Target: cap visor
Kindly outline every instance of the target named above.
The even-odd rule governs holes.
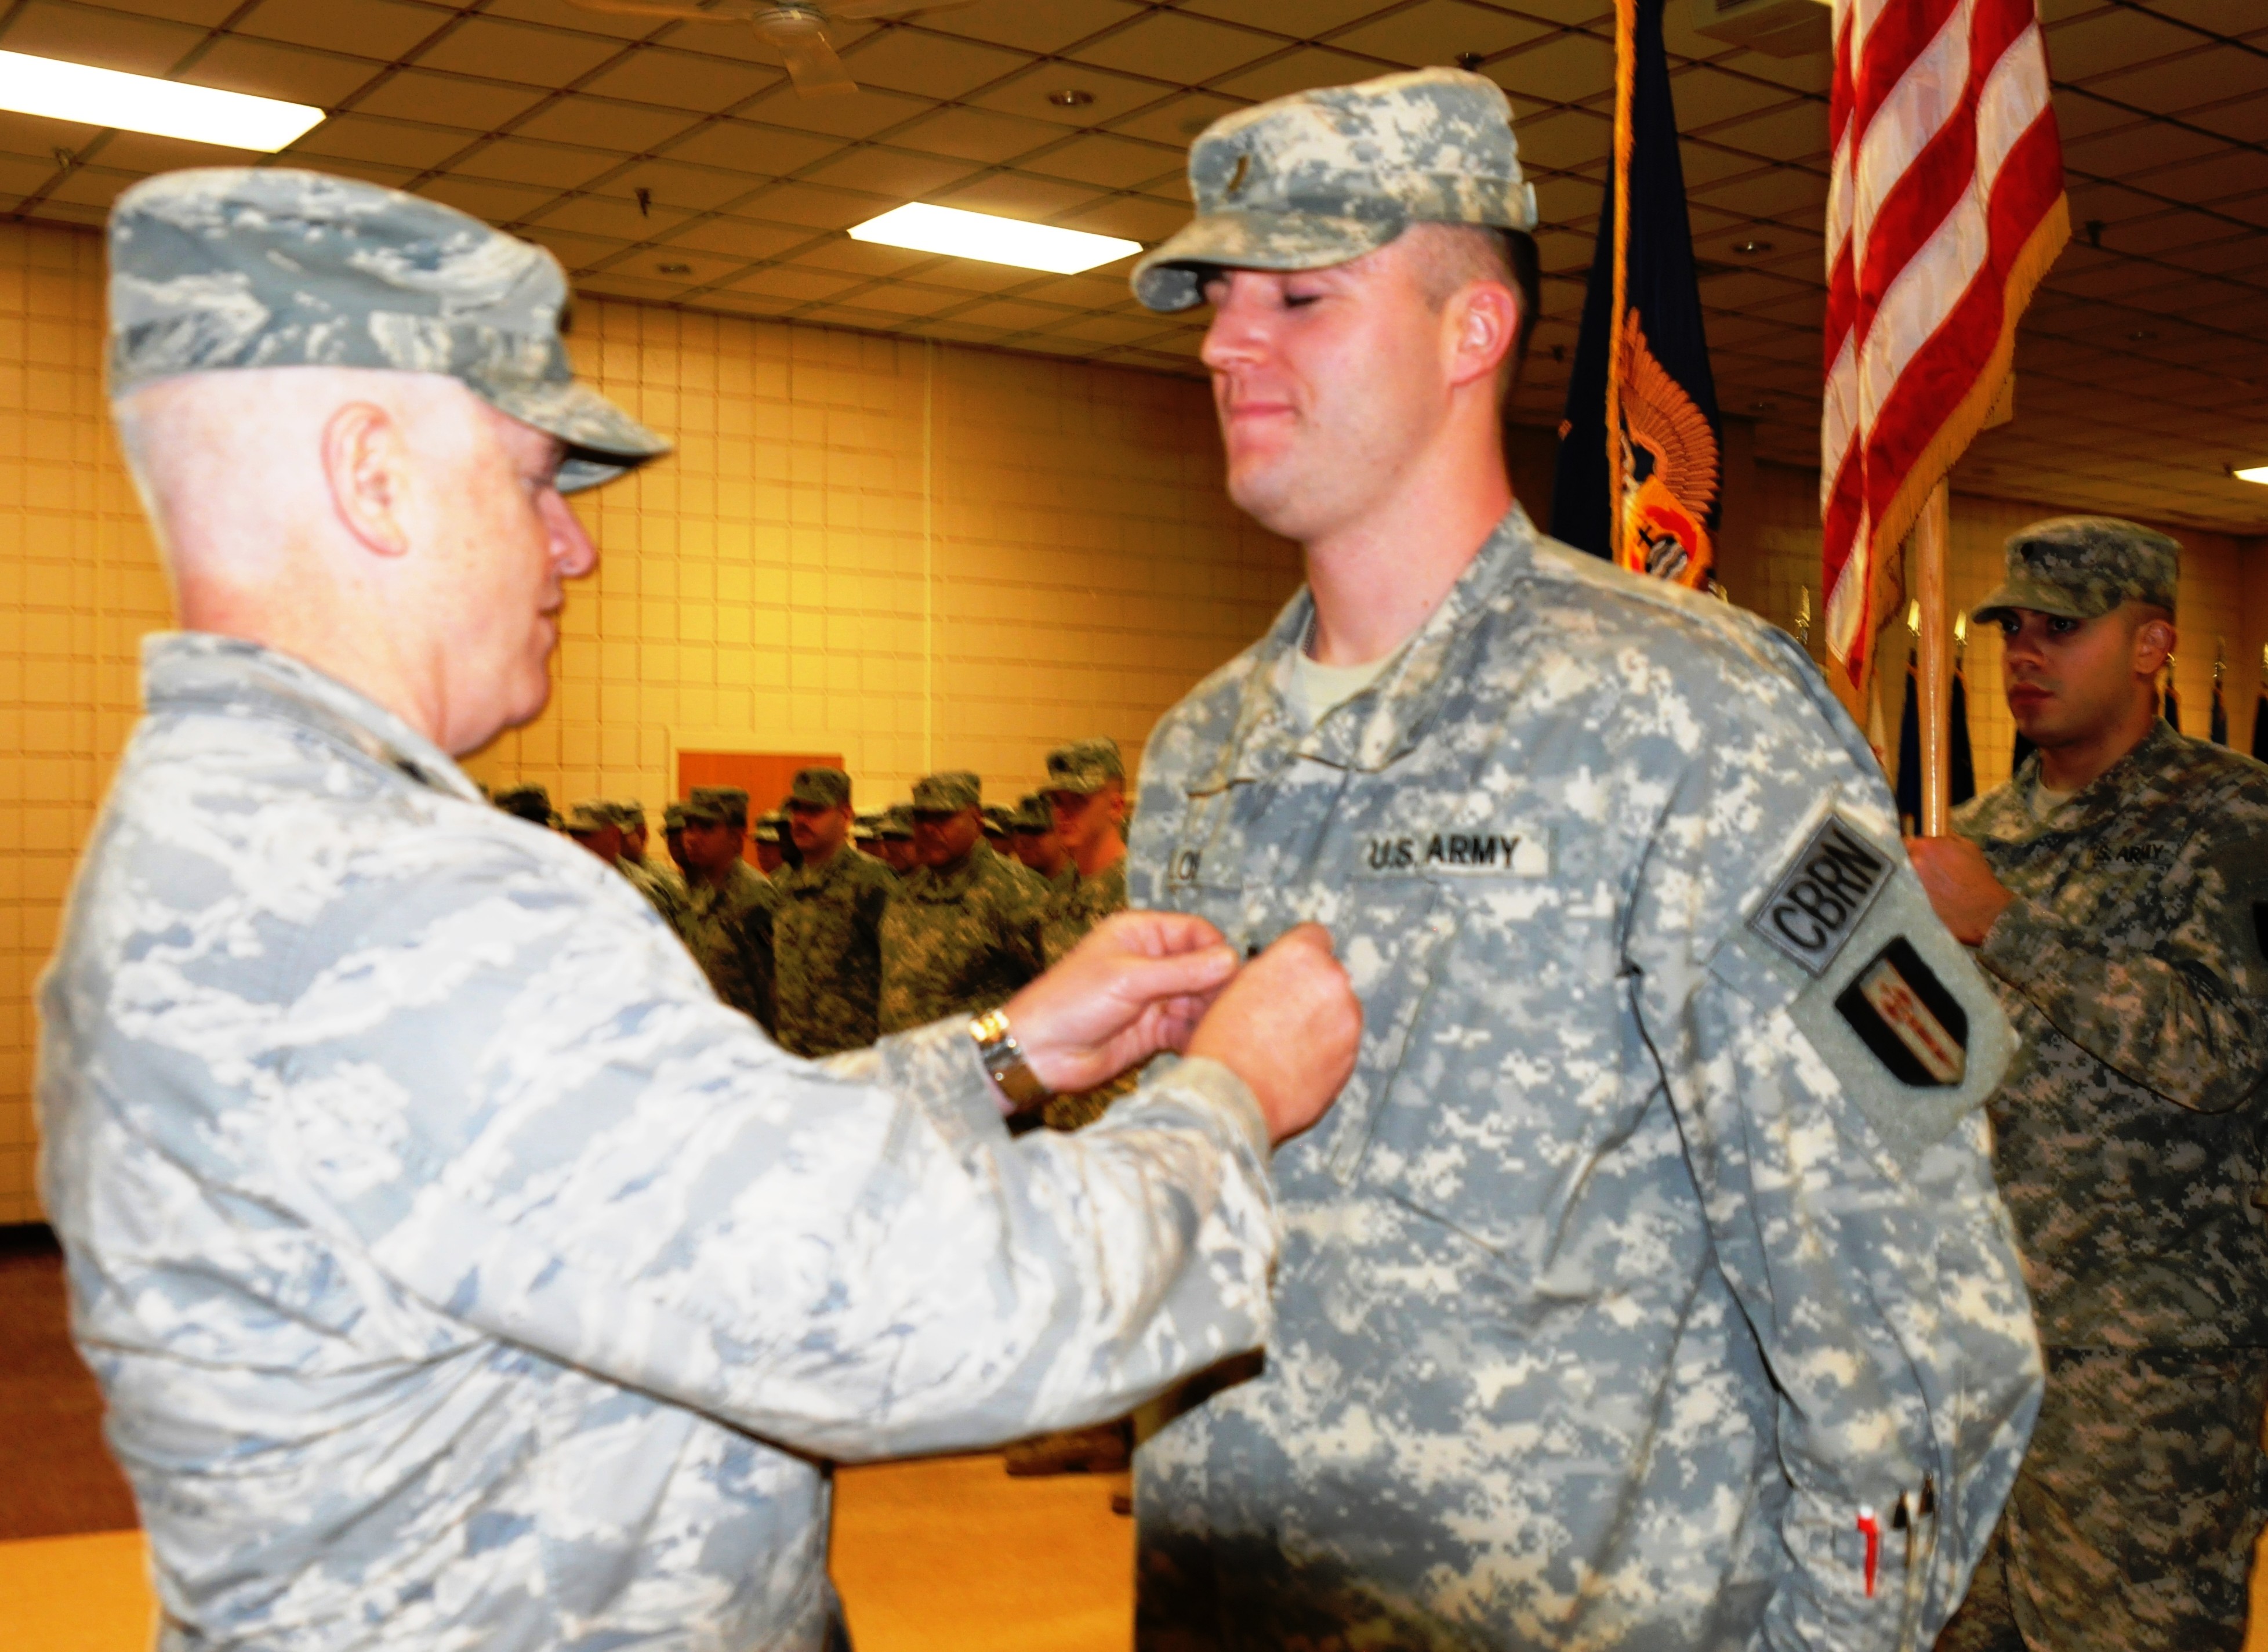
[[[2083,621],[2098,617],[2108,609],[2090,609],[2069,592],[2058,586],[2041,583],[2015,581],[2007,582],[1992,591],[1971,610],[1972,618],[1980,623],[1995,623],[2002,615],[2021,610],[2037,612],[2058,617]]]
[[[1224,267],[1281,271],[1322,268],[1349,262],[1391,243],[1408,225],[1406,217],[1371,218],[1286,212],[1283,213],[1220,213],[1200,217],[1145,255],[1136,265],[1130,279],[1137,299],[1152,311],[1170,313],[1192,307],[1202,300],[1203,271]]]
[[[580,382],[473,386],[487,400],[511,417],[560,439],[570,449],[557,479],[563,493],[605,483],[671,450],[671,442],[632,418],[607,398]]]

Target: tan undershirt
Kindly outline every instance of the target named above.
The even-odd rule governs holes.
[[[1329,666],[1311,659],[1303,649],[1294,653],[1290,688],[1292,707],[1310,727],[1321,720],[1323,716],[1366,690],[1381,675],[1395,656],[1390,653],[1379,660],[1353,666]]]

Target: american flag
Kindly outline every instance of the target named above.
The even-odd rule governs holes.
[[[1987,418],[2009,370],[2016,321],[2069,235],[2061,157],[2035,0],[1833,0],[1834,69],[1830,118],[1833,158],[1829,201],[1822,490],[1826,641],[1854,708],[1867,690],[1874,629],[1899,600],[1898,548],[1927,498]]]

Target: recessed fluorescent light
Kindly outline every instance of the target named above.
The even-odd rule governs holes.
[[[2233,469],[2231,474],[2237,479],[2251,483],[2268,485],[2268,465],[2263,465]]]
[[[326,117],[320,108],[32,55],[0,51],[0,109],[67,121],[261,151],[280,151]]]
[[[1077,273],[1140,251],[1138,242],[961,210],[917,203],[900,207],[848,230],[854,240],[1058,273]]]

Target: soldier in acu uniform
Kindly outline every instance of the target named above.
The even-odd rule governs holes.
[[[794,1053],[816,1056],[865,1047],[877,1037],[880,981],[880,940],[883,915],[899,885],[885,866],[857,851],[849,841],[852,818],[850,778],[840,769],[808,768],[797,772],[785,810],[801,863],[773,880],[779,901],[772,918],[780,1044]]]
[[[643,863],[630,857],[626,851],[622,811],[616,804],[595,799],[571,806],[566,821],[565,831],[587,851],[629,881],[678,933],[683,933],[683,901],[648,873]]]
[[[1077,882],[1077,869],[1055,828],[1053,815],[1043,793],[1026,794],[1012,818],[1015,859],[1049,884],[1052,893],[1059,898]]]
[[[738,786],[696,786],[682,810],[682,841],[688,867],[684,933],[688,945],[722,1000],[754,1018],[769,1031],[775,1029],[776,996],[772,921],[779,896],[772,883],[744,859],[747,819],[747,793]]]
[[[1045,950],[1049,962],[1060,957],[1101,920],[1127,906],[1126,847],[1121,826],[1125,812],[1125,779],[1123,758],[1116,741],[1100,736],[1051,751],[1047,757],[1048,781],[1042,793],[1057,833],[1068,852],[1076,877],[1068,889],[1059,891],[1049,925]]]
[[[2037,746],[2007,782],[1955,815],[1956,837],[1916,842],[1912,855],[1941,917],[1971,945],[2022,1040],[2025,1058],[1992,1103],[1996,1173],[2015,1224],[2046,1358],[2046,1398],[2022,1472],[1968,1601],[1939,1644],[1948,1652],[2213,1652],[2242,1645],[2252,1547],[2268,1516],[2268,1466],[2258,1443],[2268,1382],[2268,1241],[2261,1218],[2263,1104],[2268,1095],[2268,770],[2251,759],[2177,732],[2158,716],[2154,686],[2173,648],[2179,547],[2161,533],[2109,518],[2035,523],[2007,542],[2006,578],[1975,616],[2004,630],[2003,681],[2016,727]]]
[[[883,812],[875,830],[877,855],[901,881],[915,869],[912,812],[909,804],[893,804]]]
[[[573,845],[489,807],[453,759],[541,712],[565,582],[590,572],[596,554],[561,493],[615,477],[665,444],[573,378],[556,328],[566,285],[552,257],[439,204],[362,182],[282,168],[174,173],[129,188],[112,214],[110,381],[122,439],[188,631],[145,639],[145,704],[77,875],[40,1004],[41,1195],[69,1256],[75,1331],[107,1400],[107,1437],[136,1487],[170,1648],[758,1648],[804,1652],[847,1644],[827,1571],[829,1460],[963,1449],[1110,1415],[1259,1339],[1275,1243],[1268,1145],[1314,1117],[1351,1061],[1359,1021],[1344,978],[1310,930],[1243,970],[1215,932],[1184,918],[1130,913],[986,1025],[945,1022],[822,1064],[790,1058],[721,1004],[649,905]],[[1078,1082],[1184,1043],[1190,1056],[1078,1139],[1011,1144],[998,1090]]]
[[[953,1014],[972,1014],[1000,1003],[1042,970],[1043,930],[1049,909],[1044,889],[1027,870],[998,856],[982,837],[980,778],[969,771],[946,771],[924,777],[915,785],[911,804],[917,866],[904,878],[883,922],[880,1028],[887,1034]]]
[[[2015,1471],[2039,1392],[2037,1346],[1988,1158],[1983,1108],[2012,1044],[1989,987],[1932,912],[1900,849],[1892,800],[1867,747],[1792,639],[1752,616],[1545,540],[1513,498],[1502,461],[1499,409],[1535,309],[1534,217],[1502,92],[1479,75],[1434,69],[1285,99],[1225,116],[1192,147],[1195,221],[1136,265],[1135,293],[1160,311],[1213,305],[1204,345],[1236,502],[1304,549],[1308,582],[1263,638],[1167,713],[1145,753],[1128,886],[1134,904],[1206,914],[1237,944],[1262,944],[1302,918],[1329,925],[1366,1006],[1358,1073],[1329,1123],[1278,1155],[1287,1235],[1265,1368],[1175,1416],[1138,1452],[1139,1641],[1143,1648],[1702,1648],[1875,1652],[1926,1645],[1955,1605]]]
[[[617,801],[614,806],[622,822],[624,854],[677,898],[681,910],[684,890],[683,873],[666,856],[657,856],[652,852],[647,814],[642,802],[633,798]]]
[[[761,817],[755,824],[752,835],[755,849],[757,868],[768,880],[790,863],[785,811],[774,811]]]

